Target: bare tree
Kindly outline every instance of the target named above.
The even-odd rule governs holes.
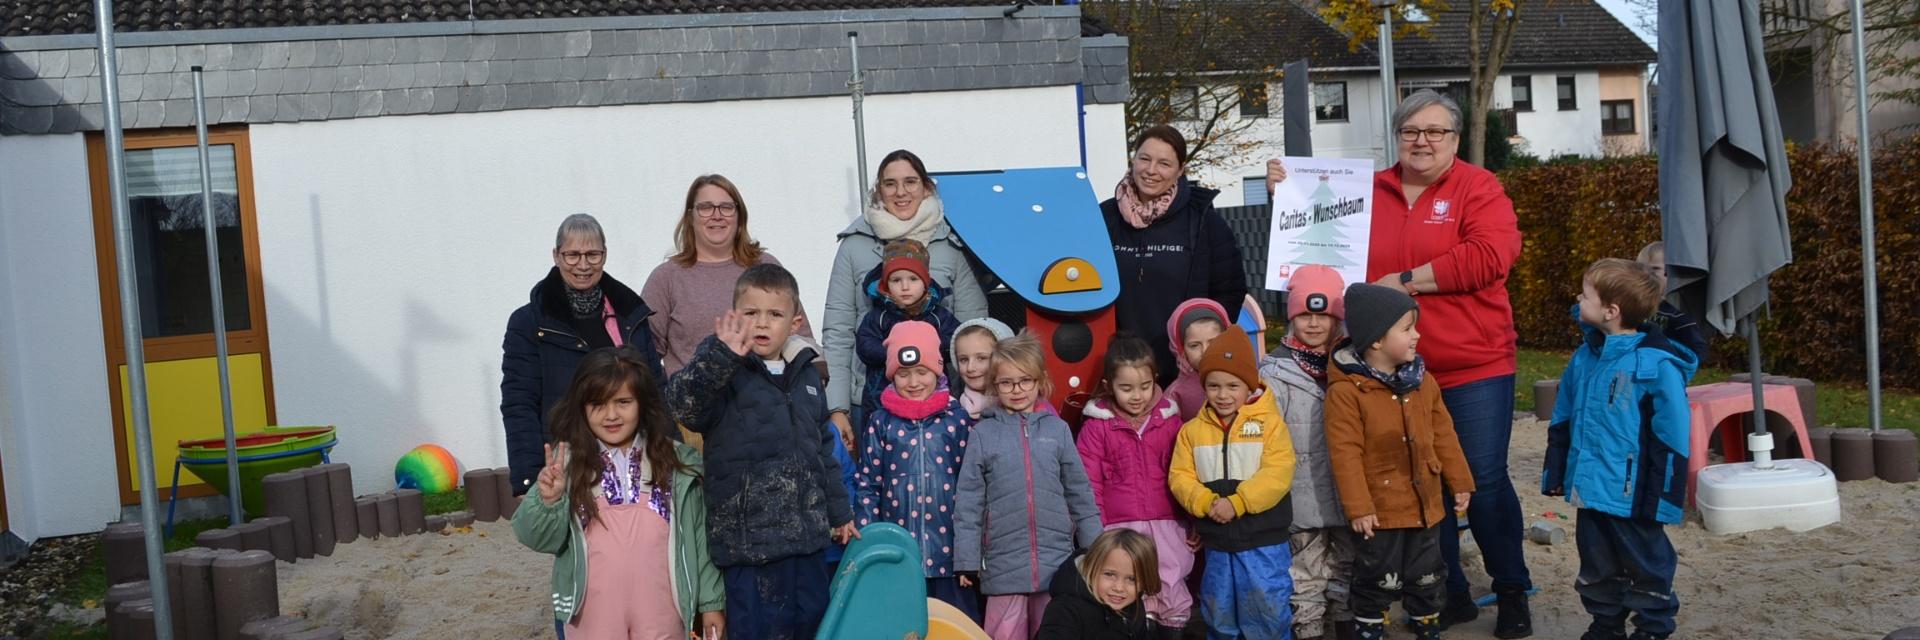
[[[1865,38],[1868,77],[1872,80],[1905,79],[1897,88],[1873,92],[1871,99],[1876,103],[1891,101],[1920,105],[1920,53],[1920,3],[1912,0],[1863,0],[1861,16]],[[1761,3],[1761,21],[1767,28],[1769,41],[1785,49],[1807,48],[1815,60],[1834,60],[1849,73],[1833,74],[1830,86],[1851,84],[1853,19],[1848,3],[1840,3],[1837,9],[1828,14],[1829,3],[1824,0],[1768,0]]]
[[[1477,133],[1468,140],[1468,161],[1484,166],[1486,151],[1486,136],[1482,133],[1492,102],[1493,92],[1501,70],[1510,52],[1519,21],[1519,12],[1516,0],[1471,0],[1466,0],[1469,23],[1469,69],[1471,102],[1469,106],[1471,129]]]
[[[1812,60],[1835,60],[1846,73],[1830,74],[1827,86],[1849,86],[1851,82],[1852,14],[1849,3],[1826,0],[1760,0],[1760,18],[1771,51],[1806,49]],[[1867,73],[1872,81],[1906,79],[1895,88],[1873,92],[1874,104],[1889,101],[1920,105],[1920,33],[1920,4],[1911,0],[1863,0],[1861,18],[1866,35]],[[1656,32],[1659,0],[1626,0],[1639,16],[1642,29]]]
[[[1258,120],[1238,117],[1243,102],[1267,100],[1267,86],[1282,77],[1274,61],[1260,61],[1253,38],[1274,36],[1262,30],[1284,18],[1280,12],[1292,10],[1281,0],[1100,0],[1081,4],[1082,12],[1128,37],[1132,96],[1125,107],[1129,139],[1147,127],[1163,123],[1175,125],[1188,137],[1190,167],[1224,167],[1262,144],[1247,132]]]
[[[1397,0],[1390,9],[1396,13],[1397,36],[1422,35],[1429,21],[1414,22],[1404,19],[1410,10],[1417,10],[1432,19],[1467,19],[1468,24],[1470,99],[1466,128],[1476,132],[1484,131],[1487,114],[1491,110],[1493,93],[1501,71],[1511,51],[1520,18],[1520,1],[1510,0]],[[1326,0],[1319,11],[1327,20],[1349,36],[1351,46],[1356,47],[1377,35],[1382,11],[1373,0]],[[1485,164],[1486,140],[1484,134],[1476,133],[1467,140],[1467,159],[1476,164]]]

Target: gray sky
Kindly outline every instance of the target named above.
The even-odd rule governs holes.
[[[1657,47],[1657,36],[1652,30],[1654,17],[1650,11],[1642,11],[1626,0],[1596,0],[1605,8],[1630,29],[1637,34],[1650,45]],[[1647,24],[1647,29],[1642,29],[1641,24],[1644,20]],[[1641,13],[1649,14],[1642,17]]]

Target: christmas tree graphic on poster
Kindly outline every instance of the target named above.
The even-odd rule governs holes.
[[[1271,290],[1286,290],[1292,273],[1303,266],[1316,264],[1334,267],[1347,282],[1364,282],[1371,217],[1372,162],[1364,159],[1310,158],[1284,158],[1289,178],[1276,186],[1272,201],[1266,284]]]

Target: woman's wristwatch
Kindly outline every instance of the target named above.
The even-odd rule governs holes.
[[[1414,273],[1411,269],[1403,272],[1399,275],[1399,281],[1403,289],[1410,295],[1417,295],[1417,291],[1411,286],[1414,279]]]

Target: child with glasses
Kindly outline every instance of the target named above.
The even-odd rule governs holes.
[[[1053,573],[1076,549],[1091,545],[1102,529],[1096,502],[1068,425],[1038,401],[1050,392],[1041,344],[1032,334],[1024,332],[997,345],[992,357],[992,389],[1002,409],[976,423],[965,449],[954,511],[955,541],[954,564],[962,588],[976,584],[987,597],[985,629],[994,640],[1024,640],[1036,634],[1046,607]]]

